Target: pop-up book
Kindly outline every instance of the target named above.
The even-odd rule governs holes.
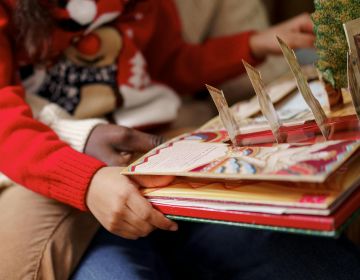
[[[323,236],[336,236],[359,214],[360,196],[360,125],[354,109],[354,93],[343,92],[344,105],[334,110],[329,110],[326,91],[320,81],[299,66],[295,54],[280,38],[279,43],[295,79],[287,77],[272,85],[265,86],[261,79],[261,73],[245,62],[245,67],[256,92],[256,97],[249,101],[237,104],[229,109],[223,92],[211,86],[207,87],[219,111],[220,116],[215,118],[197,130],[177,137],[157,147],[124,169],[123,174],[130,175],[172,175],[177,177],[169,186],[141,190],[151,203],[169,217],[176,219],[227,224],[255,228]],[[352,82],[357,83],[356,78]]]

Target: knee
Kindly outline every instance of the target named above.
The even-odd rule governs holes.
[[[68,206],[59,203],[55,201],[37,194],[17,185],[6,188],[1,194],[0,199],[0,279],[67,279],[72,269],[76,265],[98,227],[96,220],[89,214],[77,211]]]

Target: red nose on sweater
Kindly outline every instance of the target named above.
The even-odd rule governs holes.
[[[92,33],[88,35],[87,35],[79,40],[76,44],[75,46],[79,52],[85,55],[94,55],[98,53],[100,49],[101,45],[101,40],[96,34]]]

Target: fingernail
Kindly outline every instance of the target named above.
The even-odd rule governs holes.
[[[178,225],[177,224],[173,224],[169,229],[171,231],[177,231],[178,229]]]
[[[162,144],[164,141],[165,140],[164,137],[160,136],[154,136],[153,141],[153,146],[156,147]]]

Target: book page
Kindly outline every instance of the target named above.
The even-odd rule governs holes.
[[[167,205],[174,205],[184,207],[199,208],[215,210],[255,212],[261,213],[282,214],[328,215],[336,210],[344,200],[353,194],[359,184],[360,160],[359,156],[354,156],[344,165],[336,171],[323,183],[307,183],[285,182],[257,181],[243,181],[235,183],[223,181],[224,182],[214,182],[202,180],[177,178],[173,183],[166,187],[142,189],[143,194],[152,202],[156,204]]]
[[[281,144],[270,146],[252,146],[236,147],[223,143],[220,136],[213,132],[195,132],[178,138],[155,149],[128,167],[124,174],[174,175],[179,176],[215,178],[222,179],[235,179],[297,181],[308,182],[322,182],[354,153],[360,145],[358,141],[329,141],[312,144]]]

